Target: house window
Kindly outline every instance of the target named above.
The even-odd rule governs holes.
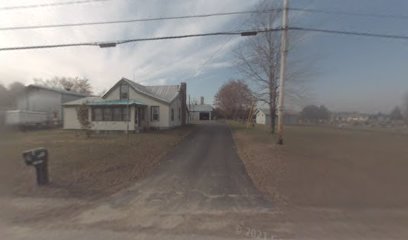
[[[171,108],[171,121],[174,121],[174,110],[175,109]]]
[[[159,106],[151,106],[151,121],[159,121]]]
[[[117,108],[113,108],[113,121],[122,121],[122,114],[123,108],[121,108],[115,107]]]
[[[92,121],[128,121],[128,108],[126,107],[120,106],[117,107],[96,107],[92,109]]]
[[[129,121],[128,115],[129,116],[128,112],[128,108],[127,107],[123,107],[122,110],[122,116],[121,120],[124,121]]]
[[[141,121],[144,121],[145,119],[145,109],[144,108],[140,108],[140,117]]]
[[[125,100],[129,99],[129,86],[128,84],[122,83],[120,86],[120,98],[121,100]]]
[[[100,108],[93,108],[93,112],[92,119],[94,121],[102,121],[103,119],[103,114],[102,110],[104,109]]]
[[[182,109],[178,108],[178,119],[181,120],[181,110]]]
[[[112,108],[108,108],[107,106],[107,108],[103,108],[103,120],[106,121],[112,121]]]

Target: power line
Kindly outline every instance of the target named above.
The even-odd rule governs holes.
[[[88,46],[98,46],[102,48],[109,47],[113,47],[117,45],[134,42],[151,41],[163,40],[188,38],[197,37],[218,36],[227,35],[233,35],[250,36],[255,35],[258,33],[273,32],[285,30],[282,28],[270,28],[272,29],[254,30],[245,31],[223,32],[204,33],[198,34],[181,35],[175,36],[170,36],[147,38],[141,38],[131,39],[109,42],[90,42],[78,43],[62,44],[44,45],[26,46],[16,47],[0,48],[0,51],[21,50],[33,49],[56,48],[65,47]],[[331,34],[352,35],[357,36],[372,37],[388,39],[408,40],[408,36],[404,35],[379,34],[375,33],[359,32],[347,31],[324,29],[303,27],[289,27],[288,30],[297,31],[301,31],[318,32]]]
[[[35,8],[50,7],[54,7],[70,5],[79,4],[84,4],[96,2],[103,2],[112,1],[110,0],[78,0],[76,1],[57,2],[51,3],[36,4],[28,5],[9,6],[7,7],[0,7],[0,10],[9,10],[28,9]]]
[[[365,32],[345,31],[338,30],[322,29],[317,28],[299,27],[289,27],[289,30],[297,30],[302,31],[317,32],[333,34],[350,35],[359,36],[372,37],[389,39],[393,39],[408,40],[408,36],[406,35],[399,35],[385,34],[371,33]]]
[[[403,19],[408,19],[408,15],[401,15],[383,14],[365,13],[341,11],[329,10],[316,9],[302,8],[291,8],[288,10],[296,11],[314,13],[327,14],[331,14],[349,16],[363,17],[380,18]]]
[[[158,21],[169,20],[186,19],[203,18],[221,16],[237,15],[248,14],[259,14],[268,13],[276,11],[281,11],[281,8],[276,8],[274,9],[270,9],[259,11],[242,11],[228,12],[214,13],[194,15],[189,15],[169,17],[145,18],[137,19],[119,20],[107,21],[93,22],[71,23],[54,24],[44,25],[30,25],[26,26],[4,27],[0,27],[0,31],[22,30],[33,29],[61,28],[66,27],[75,27],[86,26],[99,25],[118,24],[138,22]],[[316,13],[333,14],[337,14],[351,16],[379,17],[382,18],[408,19],[408,16],[398,15],[372,14],[351,12],[347,12],[326,10],[315,9],[297,8],[290,8],[290,10],[297,11]],[[64,5],[78,3],[101,2],[111,0],[83,0],[81,1],[75,1],[59,3],[54,3],[51,5],[58,5],[56,4]],[[32,7],[35,5],[27,5],[26,7]],[[8,8],[18,8],[16,7],[5,7]],[[46,6],[45,4],[37,6]],[[0,8],[1,10],[5,8]],[[24,6],[20,6],[21,8]]]
[[[257,14],[268,13],[278,10],[276,9],[267,9],[269,10],[255,11],[242,11],[230,12],[212,13],[208,14],[190,15],[179,16],[169,17],[147,18],[138,19],[120,20],[109,21],[95,22],[69,23],[61,24],[39,25],[20,26],[12,27],[0,27],[0,31],[21,30],[28,29],[42,29],[51,28],[72,27],[85,26],[96,25],[117,24],[124,23],[141,22],[154,21],[171,20],[182,19],[203,18],[219,16],[239,15],[246,14]]]
[[[206,66],[209,63],[222,51],[233,38],[235,36],[231,36],[228,40],[223,43],[215,52],[202,63],[190,77],[185,78],[185,82],[197,76]],[[240,30],[239,29],[239,27],[243,25],[248,19],[248,17],[241,22],[238,22],[234,27],[234,31]]]
[[[57,48],[67,47],[90,46],[98,46],[102,48],[113,47],[117,45],[129,43],[133,42],[152,41],[162,40],[177,39],[189,38],[196,37],[219,36],[227,35],[231,35],[250,36],[255,35],[258,33],[277,31],[281,31],[280,27],[275,29],[253,30],[247,31],[225,32],[218,32],[208,33],[194,34],[173,36],[169,36],[148,38],[140,38],[123,40],[110,42],[93,42],[75,43],[63,44],[41,45],[14,47],[0,48],[0,51],[23,50],[34,49]]]

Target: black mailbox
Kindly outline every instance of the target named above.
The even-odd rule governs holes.
[[[44,185],[48,183],[49,182],[48,177],[48,153],[47,149],[43,148],[38,148],[34,149],[23,152],[23,158],[26,165],[30,166],[34,166],[36,170],[37,180],[37,184],[40,185]]]

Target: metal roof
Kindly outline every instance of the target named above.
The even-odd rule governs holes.
[[[189,112],[209,112],[213,111],[213,107],[211,105],[205,104],[201,104],[197,105],[193,104],[194,105],[191,105],[189,110],[191,111]]]
[[[149,96],[166,102],[169,103],[175,99],[179,93],[179,85],[170,85],[150,86],[144,86],[142,85],[125,78],[121,78],[128,83],[136,90],[144,94]]]
[[[60,93],[65,94],[78,96],[82,96],[84,97],[88,95],[82,94],[77,92],[69,91],[62,89],[53,88],[40,85],[35,84],[31,84],[27,86],[27,89],[31,88],[35,88],[44,89],[46,90]]]
[[[100,97],[85,97],[87,98],[83,98],[69,102],[68,102],[63,105],[67,106],[71,106],[80,105],[84,104],[92,106],[100,106],[129,105],[146,105],[145,103],[139,100],[132,99],[126,100],[109,100],[103,99]]]
[[[179,91],[179,86],[177,85],[165,85],[161,86],[146,86],[146,88],[152,92],[154,94],[168,100],[169,101],[171,101],[178,95]]]

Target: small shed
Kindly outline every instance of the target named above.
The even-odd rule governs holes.
[[[268,109],[264,108],[266,109],[258,109],[257,113],[256,114],[256,124],[269,125],[270,125],[270,113],[269,109]]]

